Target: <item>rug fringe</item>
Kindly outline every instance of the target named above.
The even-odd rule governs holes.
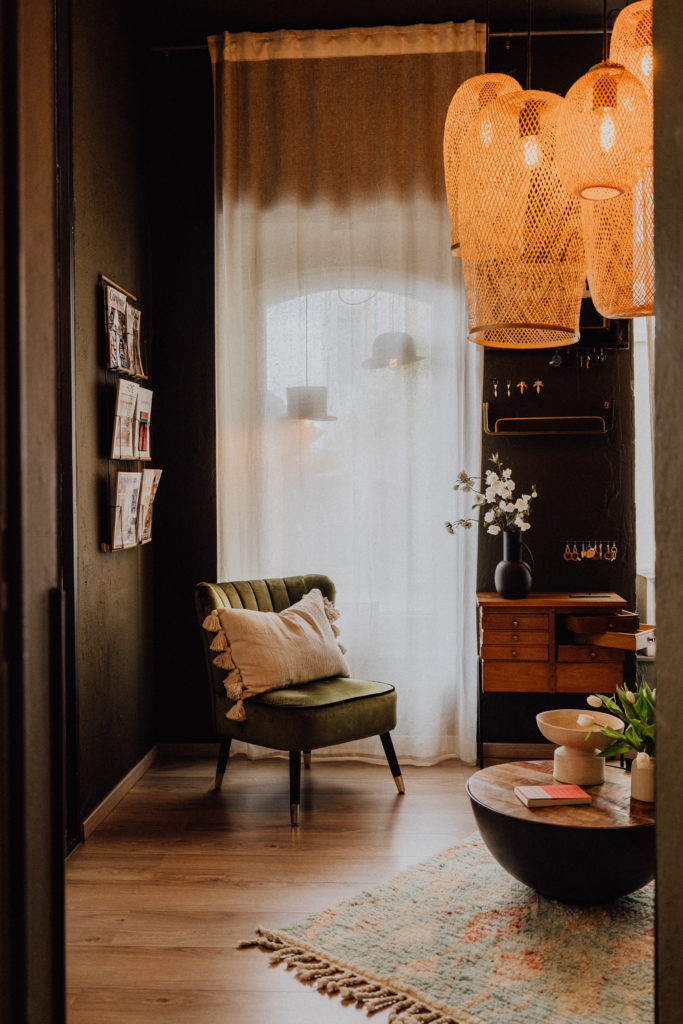
[[[453,1016],[443,1016],[440,1012],[418,1000],[370,978],[360,975],[347,965],[332,962],[321,957],[310,949],[292,944],[286,938],[258,926],[256,938],[239,942],[238,948],[258,947],[271,952],[270,963],[274,966],[284,963],[287,969],[294,970],[296,978],[305,983],[314,983],[318,990],[333,995],[338,995],[343,1002],[355,1002],[357,1006],[364,1008],[369,1016],[384,1010],[389,1010],[389,1024],[460,1024]]]

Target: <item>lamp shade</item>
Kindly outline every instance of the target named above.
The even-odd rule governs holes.
[[[622,65],[638,78],[652,103],[653,89],[653,31],[652,0],[638,0],[623,9],[616,18],[612,32],[609,56],[611,61]]]
[[[582,202],[582,216],[587,257],[587,275],[593,302],[600,313],[607,318],[646,316],[653,315],[655,287],[654,239],[653,136],[653,73],[652,0],[638,0],[623,9],[615,20],[610,47],[610,60],[622,65],[639,80],[647,96],[645,146],[635,157],[640,166],[640,177],[632,190],[614,199],[596,203]]]
[[[458,224],[458,183],[462,145],[468,130],[474,119],[488,104],[501,95],[521,90],[519,83],[510,76],[500,73],[488,73],[468,78],[456,91],[449,106],[445,124],[443,142],[444,172],[451,231],[451,248],[455,255],[459,255],[460,243],[460,234]],[[488,136],[489,126],[483,120],[481,128]]]
[[[314,421],[334,421],[338,417],[327,414],[327,387],[321,386],[305,386],[287,387],[287,418]]]
[[[363,367],[370,369],[395,368],[422,360],[426,357],[418,356],[414,339],[411,335],[404,332],[385,332],[374,338],[372,349],[372,356],[363,362]]]
[[[612,198],[630,190],[639,178],[643,155],[649,146],[647,129],[648,101],[645,91],[637,78],[622,66],[602,61],[571,86],[564,100],[558,117],[556,160],[560,179],[567,190],[584,199],[599,200]]]
[[[630,192],[603,202],[581,201],[583,227],[587,258],[587,277],[593,303],[600,314],[607,318],[615,318],[653,315],[655,285],[653,168],[650,164],[643,169],[641,178]]]
[[[585,281],[585,263],[579,200],[561,185],[555,162],[556,129],[563,98],[550,92],[531,90],[514,92],[496,99],[475,118],[463,143],[458,197],[462,255],[468,307],[469,339],[484,346],[510,348],[545,348],[571,344],[578,340],[581,297]],[[493,135],[482,130],[484,117]]]

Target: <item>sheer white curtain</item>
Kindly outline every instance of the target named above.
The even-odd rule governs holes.
[[[425,763],[450,755],[474,761],[476,713],[475,543],[466,536],[450,537],[442,524],[455,513],[452,486],[459,469],[479,466],[481,369],[479,349],[466,341],[466,314],[460,265],[450,254],[448,215],[442,177],[441,139],[449,100],[460,82],[483,69],[484,27],[468,24],[220,36],[211,40],[216,106],[216,242],[219,579],[232,579],[323,572],[335,580],[343,641],[353,675],[390,681],[398,688],[399,721],[393,737],[399,758]],[[287,389],[307,385],[327,388],[326,421],[288,418]],[[386,333],[410,335],[418,359],[393,366],[373,366],[374,339]],[[372,740],[326,752],[346,756],[381,756]]]

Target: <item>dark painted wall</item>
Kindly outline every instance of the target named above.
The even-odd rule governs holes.
[[[75,381],[78,513],[78,622],[80,733],[80,818],[84,818],[155,742],[157,733],[152,662],[153,555],[150,546],[106,554],[99,547],[107,537],[107,497],[109,477],[118,467],[107,458],[111,438],[114,380],[105,373],[97,273],[105,274],[141,299],[143,335],[149,311],[144,271],[143,104],[144,37],[134,4],[73,0],[73,160],[74,164],[76,371]]]
[[[212,92],[208,54],[203,51],[156,53],[150,64],[148,125],[150,181],[152,295],[155,331],[155,424],[157,451],[163,453],[163,496],[171,515],[160,504],[155,520],[154,554],[157,583],[157,637],[173,634],[174,644],[156,644],[157,674],[162,695],[161,726],[164,739],[207,739],[209,722],[204,669],[192,604],[193,583],[215,575],[214,375],[213,358]],[[493,449],[510,461],[520,482],[536,482],[539,492],[529,539],[536,557],[536,589],[607,588],[621,593],[632,605],[634,584],[633,433],[630,351],[609,351],[602,363],[594,358],[597,339],[591,335],[579,347],[592,358],[588,369],[574,353],[557,369],[547,365],[552,353],[486,353],[484,399],[492,398],[492,378],[545,382],[541,398],[530,388],[523,398],[499,398],[500,414],[567,409],[592,410],[607,400],[616,403],[616,428],[606,437],[484,439],[485,459]],[[158,5],[152,0],[146,6],[151,44],[201,42],[209,32],[331,25],[403,23],[485,17],[487,4],[474,0],[456,6],[435,3],[417,13],[413,4],[338,5],[326,14],[306,3],[289,12],[281,6],[234,4],[228,13],[206,0],[189,15],[183,5]],[[602,35],[538,37],[532,43],[531,86],[561,92],[602,56]],[[601,29],[602,3],[589,0],[564,15],[555,3],[534,3],[535,29],[576,28],[579,14],[582,28]],[[527,39],[521,35],[491,40],[491,70],[504,70],[526,83]],[[620,554],[616,563],[566,563],[561,557],[567,540],[615,541]],[[527,4],[491,0],[491,31],[526,31]],[[499,558],[500,540],[483,536],[479,548],[479,590],[492,589],[492,570]],[[518,702],[511,739],[537,739],[533,715]],[[512,721],[507,707],[500,714],[501,722]]]

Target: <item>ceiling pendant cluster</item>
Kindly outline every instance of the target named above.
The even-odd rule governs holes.
[[[609,60],[604,60],[575,83],[564,99],[556,94],[523,88],[507,75],[480,75],[466,81],[455,94],[448,112],[444,136],[444,164],[453,249],[462,256],[468,307],[468,335],[470,340],[489,347],[542,348],[570,344],[578,340],[581,297],[586,276],[596,309],[606,318],[652,314],[654,297],[652,146],[652,0],[639,0],[622,10],[615,23]]]

